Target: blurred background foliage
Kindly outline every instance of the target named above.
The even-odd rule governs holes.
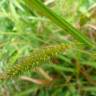
[[[16,63],[18,59],[28,55],[29,54],[35,49],[43,46],[69,42],[67,43],[72,44],[72,48],[68,49],[68,52],[65,52],[65,54],[55,57],[49,62],[47,62],[40,67],[35,69],[30,72],[24,72],[26,73],[16,80],[12,80],[4,82],[4,84],[1,83],[0,88],[0,96],[96,96],[96,50],[95,48],[89,49],[86,48],[81,45],[77,45],[72,37],[68,33],[64,31],[49,20],[40,13],[41,15],[42,16],[38,15],[33,9],[33,12],[28,9],[23,1],[24,0],[0,0],[0,72],[2,73],[7,67],[12,65]],[[43,3],[59,15],[63,17],[71,24],[76,28],[81,31],[89,37],[91,41],[95,43],[96,41],[96,0],[42,0]]]

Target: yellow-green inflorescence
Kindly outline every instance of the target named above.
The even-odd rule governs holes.
[[[59,54],[60,53],[64,52],[68,47],[68,45],[60,44],[56,44],[58,45],[54,45],[41,48],[33,51],[30,55],[25,57],[20,60],[20,62],[8,68],[7,68],[5,72],[2,72],[4,73],[0,75],[0,79],[5,80],[10,79],[18,75],[23,73],[24,72],[36,67],[40,66],[41,64],[42,63],[51,58],[52,57],[53,57]]]

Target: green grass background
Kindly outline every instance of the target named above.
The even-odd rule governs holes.
[[[6,81],[0,83],[0,96],[96,96],[96,50],[95,46],[96,38],[96,0],[28,0],[0,0],[0,71],[1,73],[9,67],[13,65],[20,59],[24,59],[28,55],[34,50],[38,48],[39,49],[44,46],[53,45],[62,43],[69,44],[71,47],[63,54],[61,54],[57,57],[51,58],[53,59],[49,61],[44,63],[43,65],[41,64],[40,68],[35,70],[32,69],[31,71],[25,72],[14,80],[14,79]],[[36,80],[42,81],[44,84],[39,84],[32,81],[30,82],[29,78],[32,79],[32,78]],[[43,73],[47,74],[52,79],[51,81],[43,74],[39,69],[43,70]],[[28,80],[21,79],[22,76],[25,76]],[[45,8],[42,4],[43,3],[46,7],[47,5],[47,10],[43,9]],[[36,3],[36,2],[41,1],[43,2],[41,3]],[[48,81],[50,83],[46,84]],[[48,14],[51,12],[51,15]],[[39,5],[41,4],[42,6]],[[45,80],[45,84],[44,81]]]

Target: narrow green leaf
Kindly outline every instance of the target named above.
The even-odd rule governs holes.
[[[93,46],[93,45],[91,41],[91,40],[88,39],[85,35],[80,32],[69,23],[63,18],[55,13],[53,12],[48,8],[41,2],[39,1],[41,0],[24,0],[26,4],[29,8],[29,9],[33,11],[33,9],[39,13],[42,14],[48,18],[53,22],[63,29],[64,30],[68,32],[70,34],[76,39],[82,43],[87,44],[85,45]]]

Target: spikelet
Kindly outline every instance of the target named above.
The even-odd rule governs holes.
[[[34,51],[28,56],[27,56],[20,60],[20,62],[6,69],[5,73],[4,71],[3,73],[0,77],[0,79],[5,80],[10,79],[21,74],[26,71],[39,66],[44,62],[52,57],[53,57],[59,54],[60,53],[64,52],[66,48],[67,50],[68,46],[69,45],[59,44],[58,45],[46,46],[48,47],[41,48]]]

